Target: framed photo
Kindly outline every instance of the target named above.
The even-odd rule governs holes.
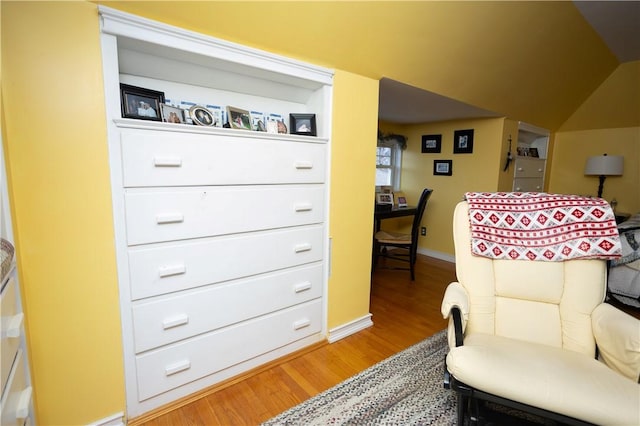
[[[189,115],[193,121],[194,124],[202,126],[214,126],[214,117],[212,113],[208,109],[204,107],[199,105],[194,105],[189,110]]]
[[[290,133],[300,135],[317,136],[316,123],[316,115],[312,114],[292,113],[290,116]]]
[[[399,196],[397,199],[397,203],[398,207],[406,207],[408,206],[406,197],[402,196]]]
[[[230,124],[231,129],[238,129],[251,130],[251,120],[249,111],[240,109],[233,107],[227,106],[228,115],[228,119]]]
[[[458,130],[454,131],[454,147],[453,152],[454,154],[461,153],[473,153],[473,141],[474,131],[472,128],[467,130]]]
[[[452,174],[452,160],[434,160],[433,170],[433,174],[436,175],[451,176]]]
[[[529,151],[529,156],[538,158],[539,156],[538,149],[536,148],[529,148],[528,153]]]
[[[164,92],[156,91],[144,88],[129,85],[120,83],[121,101],[121,107],[122,117],[147,120],[162,121],[161,110],[161,106],[165,101],[165,97]]]
[[[377,193],[376,196],[376,200],[377,204],[386,204],[393,205],[393,194],[391,193]]]
[[[421,153],[441,153],[441,145],[442,135],[438,134],[436,135],[422,135],[422,146]]]
[[[162,103],[161,105],[162,121],[170,123],[175,123],[184,124],[185,122],[183,111],[181,108],[176,107],[166,104]]]

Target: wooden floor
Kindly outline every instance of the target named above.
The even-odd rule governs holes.
[[[133,420],[132,424],[150,426],[223,425],[256,425],[335,385],[374,364],[422,340],[445,328],[447,323],[440,314],[440,306],[446,285],[455,279],[454,264],[419,255],[416,270],[416,281],[411,283],[408,271],[379,269],[374,273],[372,281],[371,310],[374,326],[332,344],[323,344],[313,350],[279,364],[273,363],[271,367],[241,381],[148,421]]]

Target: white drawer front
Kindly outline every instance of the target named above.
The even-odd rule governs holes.
[[[226,283],[187,293],[182,293],[158,300],[138,304],[133,306],[133,318],[136,353],[217,329],[232,324],[321,297],[323,277],[322,262],[311,265],[234,282]]]
[[[544,176],[544,170],[545,164],[544,160],[534,159],[523,159],[519,158],[516,160],[516,164],[514,177],[541,178]]]
[[[23,315],[17,313],[17,283],[12,272],[2,292],[0,307],[0,325],[1,329],[0,360],[1,389],[4,389],[15,358],[23,328],[22,325]]]
[[[219,371],[302,338],[321,331],[322,311],[322,300],[316,300],[301,305],[251,320],[154,351],[143,354],[136,357],[138,388],[138,397],[141,401],[182,385]]]
[[[543,180],[540,178],[518,178],[514,180],[514,185],[513,190],[519,192],[543,192]]]
[[[254,138],[225,135],[208,135],[155,131],[123,130],[121,140],[123,163],[123,178],[125,187],[146,186],[226,185],[239,184],[321,183],[325,181],[326,155],[326,144],[297,142]]]
[[[130,245],[203,237],[310,224],[323,222],[324,212],[324,185],[310,185],[309,186],[221,187],[178,188],[139,192],[127,192],[125,196],[126,206],[127,240]]]
[[[137,299],[254,275],[319,261],[323,259],[323,225],[303,227],[222,237],[157,247],[136,247],[129,250],[129,264],[132,298]]]
[[[6,390],[2,395],[0,413],[1,411],[0,424],[4,426],[11,426],[15,425],[23,426],[25,421],[29,416],[30,412],[32,392],[32,388],[27,385],[24,362],[26,362],[22,350],[19,350],[16,356],[14,366],[9,377]]]

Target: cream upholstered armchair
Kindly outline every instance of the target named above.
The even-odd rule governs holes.
[[[445,385],[458,393],[458,424],[473,423],[482,415],[482,407],[489,401],[526,411],[568,424],[640,425],[640,321],[603,302],[605,296],[607,267],[605,259],[582,259],[554,262],[496,259],[474,255],[471,250],[472,242],[468,201],[457,204],[453,220],[457,282],[451,283],[446,290],[442,305],[442,313],[449,321],[449,352],[446,358]]]

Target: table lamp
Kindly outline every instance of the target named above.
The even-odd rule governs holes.
[[[603,188],[604,182],[607,176],[618,176],[623,174],[623,156],[608,156],[606,153],[601,156],[592,156],[588,158],[585,166],[584,173],[586,175],[595,175],[599,176],[598,198],[602,197]]]

